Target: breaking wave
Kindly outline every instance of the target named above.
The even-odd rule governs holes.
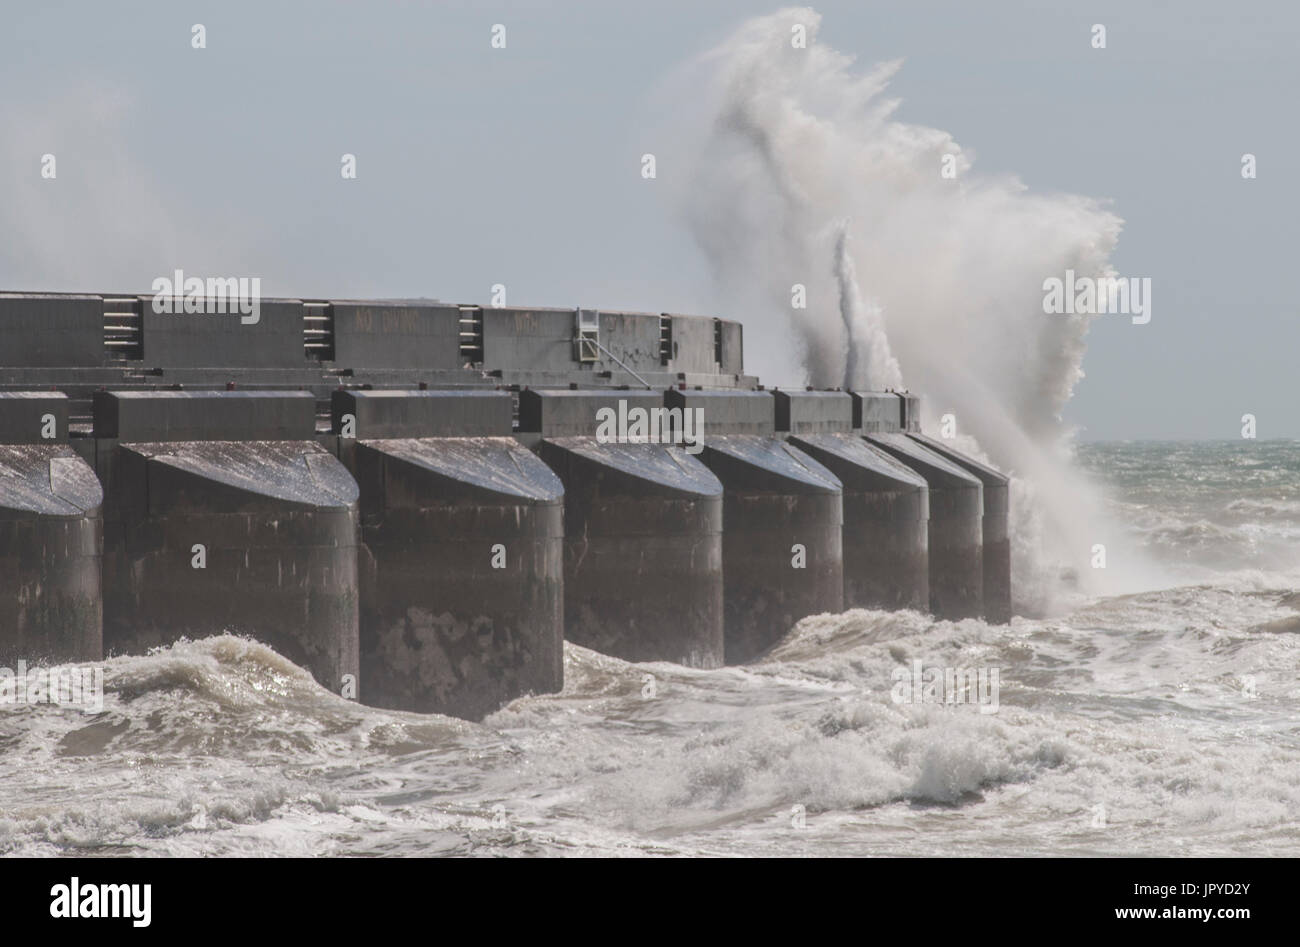
[[[979,173],[969,152],[944,131],[898,120],[899,102],[887,94],[899,60],[864,69],[821,39],[821,16],[810,8],[790,8],[748,21],[723,42],[682,69],[664,88],[673,123],[664,133],[688,173],[675,198],[709,263],[718,291],[717,308],[745,322],[747,367],[771,383],[911,389],[922,393],[926,429],[952,413],[970,451],[1013,474],[1014,562],[1021,612],[1045,609],[1063,566],[1101,582],[1086,566],[1094,544],[1119,541],[1092,486],[1072,468],[1061,412],[1081,377],[1089,315],[1044,315],[1043,281],[1068,269],[1095,277],[1114,274],[1109,262],[1123,222],[1097,200],[1076,195],[1032,193],[1013,175]],[[1146,569],[1131,569],[1128,589],[1157,581]],[[806,46],[796,45],[795,27],[806,30]]]

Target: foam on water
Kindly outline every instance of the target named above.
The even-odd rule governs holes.
[[[1300,854],[1300,613],[1300,572],[1257,552],[1216,577],[1122,596],[1084,597],[1065,614],[993,627],[976,620],[942,622],[916,612],[855,611],[808,617],[756,664],[707,671],[666,664],[635,665],[566,644],[564,693],[520,699],[480,724],[366,708],[322,690],[307,673],[260,644],[227,635],[107,662],[102,715],[43,705],[0,709],[0,744],[10,762],[0,788],[0,853],[338,854],[1119,854]],[[1232,445],[1104,445],[1082,453],[1089,464],[1134,473],[1133,486],[1171,498],[1152,515],[1215,522],[1228,532],[1217,540],[1240,552],[1236,531],[1277,527],[1275,514],[1243,521]],[[927,667],[999,668],[999,711],[894,702],[892,673],[918,659]],[[1266,446],[1286,476],[1250,495],[1259,511],[1282,509],[1300,486],[1300,445]],[[1161,552],[1170,570],[1205,571],[1187,556],[1200,542],[1188,534]],[[1201,486],[1184,495],[1173,488],[1191,463],[1201,470]],[[1114,503],[1136,502],[1131,490]]]

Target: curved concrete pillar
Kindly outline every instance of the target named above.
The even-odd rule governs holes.
[[[537,457],[509,436],[367,440],[357,443],[352,466],[361,487],[363,551],[361,569],[361,700],[369,705],[479,719],[522,694],[558,692],[563,686],[563,485]],[[505,423],[510,424],[510,397],[505,395]]]
[[[321,684],[339,694],[359,676],[357,562],[359,487],[339,460],[313,441],[316,402],[309,392],[132,391],[95,393],[94,408],[100,472],[105,484],[104,643],[107,653],[135,653],[188,636],[193,638],[230,632],[250,635],[311,671]]]
[[[102,656],[101,565],[103,491],[92,469],[68,444],[69,400],[60,392],[35,391],[31,392],[0,392],[0,666],[13,666],[17,660],[60,662],[99,660]]]
[[[560,691],[563,683],[563,486],[553,472],[511,436],[513,399],[509,392],[493,390],[337,390],[331,396],[332,423],[341,455],[359,481],[362,513],[361,600],[361,699],[371,705],[479,719],[520,695]]]
[[[842,528],[843,512],[840,483],[832,473],[815,460],[781,440],[754,435],[709,435],[699,459],[718,477],[724,487],[723,548],[725,656],[728,665],[753,660],[786,635],[797,621],[809,615],[843,610]]]
[[[928,484],[930,515],[928,532],[931,612],[938,617],[953,620],[980,616],[983,611],[982,521],[983,495],[981,481],[955,464],[901,433],[877,433],[865,436],[868,442],[888,453],[922,476]]]
[[[105,546],[105,651],[111,654],[142,653],[152,646],[228,632],[248,634],[310,671],[323,686],[340,693],[347,675],[358,676],[357,486],[341,463],[317,444],[305,441],[215,442],[129,443],[119,447],[110,485],[111,506]]]
[[[0,665],[11,667],[18,659],[55,663],[100,660],[103,653],[100,560],[102,548],[102,489],[91,468],[67,445],[0,445]]]
[[[538,448],[542,460],[558,475],[565,487],[565,635],[569,641],[630,661],[670,661],[697,667],[716,667],[724,663],[722,552],[723,487],[709,469],[679,448],[647,443],[600,443],[593,437],[571,436],[541,441]]]
[[[940,441],[921,434],[908,434],[912,439],[949,460],[980,480],[983,487],[982,552],[983,574],[983,601],[986,621],[1000,624],[1009,622],[1012,616],[1009,526],[1009,477],[991,467],[957,452]]]
[[[844,525],[843,536],[844,606],[887,609],[908,608],[929,610],[929,490],[925,479],[881,449],[854,435],[838,433],[792,435],[789,441],[831,471],[843,484]]]
[[[808,615],[843,610],[842,535],[843,514],[839,480],[814,460],[774,435],[776,401],[768,392],[673,389],[666,392],[665,403],[675,439],[690,446],[724,486],[723,543],[725,658],[730,665],[753,660],[786,635],[795,623]]]

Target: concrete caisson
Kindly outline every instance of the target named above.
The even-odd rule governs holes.
[[[914,440],[960,467],[981,481],[983,489],[982,552],[984,617],[992,623],[1008,623],[1012,617],[1009,524],[1009,478],[994,468],[961,454],[934,438],[914,433],[908,435]]]
[[[97,392],[94,401],[95,434],[99,440],[99,473],[106,486],[104,577],[104,646],[108,654],[142,653],[152,646],[227,632],[251,635],[311,672],[322,685],[339,693],[359,674],[357,570],[358,488],[340,461],[314,441],[315,400],[308,392]]]
[[[341,435],[350,417],[350,437],[339,437],[340,452],[360,484],[363,549],[360,568],[361,696],[367,705],[480,719],[520,695],[560,691],[563,683],[563,485],[534,454],[511,437],[512,396],[499,391],[336,391],[332,401],[333,430]]]
[[[853,433],[853,429],[867,425],[874,431],[899,429],[898,401],[891,395],[867,396],[820,392],[778,392],[777,397],[790,442],[832,471],[843,484],[844,522],[844,607],[929,609],[929,491],[925,479],[892,456]]]
[[[867,442],[881,449],[925,478],[929,488],[929,516],[928,539],[930,610],[937,617],[954,620],[980,616],[983,611],[982,525],[983,493],[981,481],[947,459],[900,432],[865,435]]]
[[[724,663],[722,544],[723,488],[713,472],[678,446],[636,441],[636,420],[664,407],[660,392],[566,390],[546,391],[531,390],[520,392],[520,430],[541,435],[538,454],[565,486],[564,597],[565,638],[577,644],[630,661],[669,661],[697,667],[715,667]]]
[[[668,390],[664,403],[671,412],[696,412],[702,434],[700,458],[724,487],[723,542],[725,657],[729,665],[753,660],[786,635],[796,622],[809,615],[843,610],[842,532],[843,518],[840,482],[829,470],[794,446],[774,437],[775,403],[770,393],[691,390]]]
[[[101,564],[103,491],[90,466],[68,446],[68,401],[61,392],[12,392],[0,394],[0,665],[12,668],[19,659],[33,663],[99,660],[102,656]]]

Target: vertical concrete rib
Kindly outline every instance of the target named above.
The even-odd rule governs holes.
[[[835,474],[843,484],[844,510],[844,607],[929,610],[929,493],[926,480],[893,457],[850,433],[815,433],[791,436],[789,440]]]
[[[913,440],[906,433],[882,433],[865,435],[868,442],[888,453],[925,478],[929,487],[929,551],[931,611],[938,617],[953,620],[980,616],[983,611],[982,527],[983,495],[981,481],[945,458]]]
[[[64,394],[52,392],[0,392],[0,666],[13,667],[19,659],[31,663],[99,660],[102,656],[101,556],[103,491],[91,468],[68,444],[68,403]]]
[[[1009,535],[1009,478],[997,470],[962,454],[938,440],[924,435],[912,433],[909,437],[952,462],[980,480],[983,486],[982,551],[984,615],[987,621],[1000,624],[1009,622],[1012,615],[1010,546]]]
[[[844,486],[844,597],[846,607],[929,608],[929,489],[923,478],[887,453],[865,442],[853,432],[864,428],[874,431],[896,431],[902,426],[898,398],[886,393],[848,393],[836,391],[778,391],[775,396],[777,407],[777,427],[795,445],[829,468]]]
[[[226,632],[248,634],[311,671],[322,685],[338,693],[359,675],[357,571],[358,487],[339,461],[314,441],[314,398],[306,392],[166,392],[97,392],[94,405],[96,434],[101,438],[100,471],[106,485],[105,596],[104,646],[109,653],[141,653],[151,646]]]
[[[563,485],[537,457],[510,436],[513,408],[510,393],[493,391],[337,391],[332,400],[333,430],[341,435],[350,417],[352,437],[340,437],[340,453],[360,483],[363,551],[361,571],[361,673],[363,702],[378,706],[480,719],[518,696],[559,691],[563,684]]]
[[[725,656],[728,665],[752,661],[785,636],[796,622],[809,615],[843,610],[842,511],[841,484],[832,472],[796,447],[774,437],[775,403],[770,393],[687,390],[669,390],[664,401],[683,433],[692,427],[683,425],[686,410],[699,422],[699,458],[724,485],[723,560]]]
[[[663,408],[662,394],[641,392],[534,390],[520,393],[520,428],[540,435],[539,456],[559,477],[565,488],[565,635],[569,641],[630,661],[669,661],[699,667],[715,667],[724,663],[722,545],[723,487],[709,469],[679,447],[595,437],[602,408],[626,419],[630,409]]]

